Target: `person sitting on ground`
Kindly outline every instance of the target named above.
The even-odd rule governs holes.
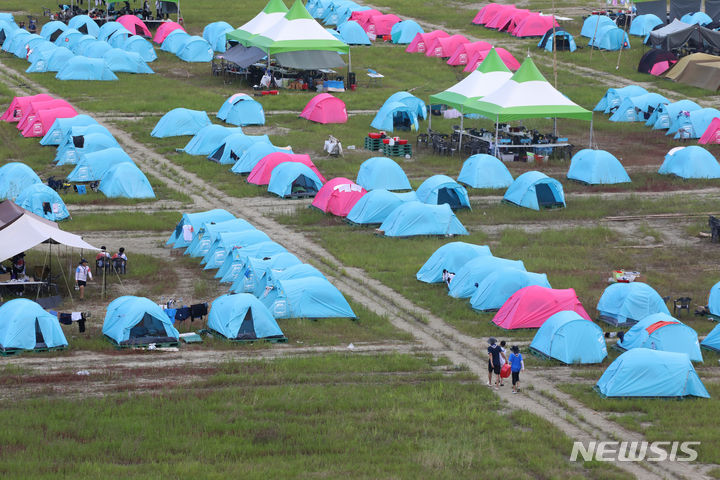
[[[79,299],[82,300],[84,299],[84,290],[87,283],[88,279],[92,280],[92,274],[88,265],[87,260],[83,258],[76,269],[75,274],[76,285],[79,290]]]

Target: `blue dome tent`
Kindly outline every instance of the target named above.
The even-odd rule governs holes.
[[[577,46],[573,36],[568,32],[557,27],[554,27],[549,29],[541,38],[537,46],[551,53],[554,45],[559,50],[563,50],[573,52],[577,50]]]
[[[67,61],[64,66],[60,69],[55,78],[59,80],[106,81],[118,80],[117,76],[113,73],[103,59],[98,59],[78,56],[74,56]]]
[[[661,95],[656,93],[643,94],[643,95],[625,98],[618,107],[616,111],[610,116],[609,120],[613,122],[626,122],[647,121],[652,112],[661,105],[670,103],[668,99]]]
[[[697,178],[720,178],[720,165],[711,153],[702,147],[696,145],[692,145],[687,147],[683,147],[678,150],[669,152],[657,173],[668,175],[672,174],[684,179]]]
[[[514,204],[523,207],[536,210],[540,210],[540,208],[557,208],[566,207],[565,203],[563,189],[560,182],[538,171],[531,171],[523,174],[516,178],[503,197],[503,202]]]
[[[19,298],[8,301],[0,306],[0,353],[7,354],[19,350],[34,350],[59,349],[67,347],[68,343],[58,320],[57,316],[51,314],[46,311],[37,303],[27,299]]]
[[[60,21],[54,20],[56,21],[51,21],[43,25],[40,32],[40,35],[47,40],[54,42],[61,33],[68,29],[68,25]]]
[[[265,120],[264,111],[262,105],[247,94],[239,93],[231,96],[224,102],[216,116],[227,123],[238,126],[255,125],[265,125]]]
[[[144,297],[128,296],[123,296],[115,299],[108,305],[102,329],[103,334],[119,347],[129,347],[152,344],[178,344],[179,333],[173,326],[171,320],[158,304]]]
[[[471,298],[475,292],[479,284],[488,276],[492,273],[498,270],[511,268],[520,271],[526,271],[525,267],[522,261],[511,260],[490,255],[484,255],[475,257],[454,271],[457,275],[450,281],[448,294],[455,298]]]
[[[71,182],[86,182],[99,181],[108,170],[114,165],[125,162],[128,163],[134,163],[133,161],[122,148],[115,147],[86,154],[78,160],[75,167],[68,175],[67,180]]]
[[[152,62],[157,59],[157,55],[151,43],[140,35],[134,35],[127,38],[121,48],[127,51],[136,53],[146,62]]]
[[[644,318],[630,328],[624,335],[623,339],[617,342],[616,347],[623,350],[630,350],[636,348],[648,348],[655,350],[688,354],[691,361],[703,362],[697,334],[693,329],[665,313],[655,313]]]
[[[642,87],[635,85],[630,85],[622,88],[609,88],[605,94],[594,108],[593,111],[601,111],[607,114],[613,112],[620,104],[624,98],[637,96],[647,94],[647,90]]]
[[[153,129],[151,133],[151,137],[161,138],[186,135],[195,135],[203,128],[211,125],[211,122],[206,112],[181,108],[175,108],[162,116]]]
[[[380,109],[371,123],[372,128],[379,130],[392,132],[396,126],[403,126],[413,130],[418,130],[419,126],[417,116],[415,109],[399,102],[386,102]]]
[[[240,293],[248,293],[260,298],[266,290],[267,281],[267,277],[270,271],[279,271],[302,263],[296,256],[288,252],[282,252],[268,257],[259,258],[249,257],[231,287],[231,292]]]
[[[316,268],[308,264],[303,263],[291,266],[286,269],[279,271],[271,271],[268,273],[267,286],[275,286],[278,281],[284,280],[299,279],[311,277],[326,279],[324,275]]]
[[[700,344],[702,348],[720,353],[720,325],[716,325],[713,329],[705,338]]]
[[[391,32],[392,43],[397,44],[410,44],[417,34],[425,33],[421,26],[414,21],[410,20],[404,20],[393,25]]]
[[[552,288],[547,279],[547,275],[536,273],[519,271],[513,268],[502,269],[496,270],[485,277],[479,284],[470,300],[471,307],[476,310],[483,311],[492,311],[497,310],[516,292],[522,288],[533,285],[541,286],[547,288]]]
[[[40,141],[40,144],[45,146],[52,145],[61,145],[64,140],[73,127],[87,126],[92,125],[97,125],[97,121],[89,115],[82,114],[67,118],[57,118]]]
[[[19,162],[11,162],[0,167],[0,199],[15,199],[25,189],[36,183],[42,184],[42,180],[38,176],[31,168],[24,164]]]
[[[674,139],[700,138],[707,129],[714,118],[720,117],[720,110],[713,108],[703,108],[691,111],[690,110],[689,115],[681,114],[672,122],[670,127],[666,133],[666,135],[674,134]]]
[[[100,28],[97,37],[100,40],[107,41],[111,36],[117,32],[121,32],[129,34],[131,33],[120,23],[116,21],[105,22]]]
[[[598,302],[597,307],[599,314],[599,319],[611,325],[618,326],[624,326],[631,325],[652,314],[661,313],[669,315],[669,311],[662,297],[650,286],[641,282],[632,282],[630,283],[618,283],[610,285],[605,289]]]
[[[470,156],[464,163],[458,176],[457,181],[472,188],[507,188],[512,184],[513,180],[512,176],[504,163],[495,157],[487,154],[478,154]]]
[[[538,330],[534,337],[530,346],[531,351],[540,355],[558,360],[566,364],[588,364],[601,363],[607,356],[607,349],[603,331],[598,325],[584,318],[574,311],[561,311],[549,317]]]
[[[401,166],[391,159],[386,157],[373,157],[363,162],[360,167],[357,176],[356,183],[369,191],[376,189],[397,190],[410,190],[411,186],[409,181]]]
[[[133,163],[122,162],[114,165],[106,171],[101,180],[98,188],[102,192],[109,198],[115,198],[119,197],[130,198],[156,198],[151,185],[144,173]]]
[[[383,223],[392,212],[396,208],[405,201],[397,195],[385,189],[376,189],[370,191],[358,200],[347,215],[346,220],[352,224],[363,225],[379,225]]]
[[[77,42],[85,35],[83,33],[71,28],[69,28],[62,32],[57,38],[54,43],[58,46],[63,46],[67,48],[72,49],[76,42]]]
[[[591,39],[588,45],[599,49],[611,51],[615,51],[623,49],[630,49],[630,43],[627,33],[622,29],[614,25],[610,26],[606,26],[599,28],[594,39]]]
[[[224,142],[208,156],[208,159],[216,162],[220,164],[235,164],[246,150],[256,143],[264,143],[271,145],[268,135],[253,136],[242,134],[232,134],[225,138]]]
[[[449,242],[436,250],[416,273],[417,280],[427,283],[438,283],[442,281],[442,271],[446,270],[453,273],[457,273],[465,264],[477,257],[482,256],[492,256],[489,247],[484,245],[476,245],[463,242]]]
[[[431,205],[415,201],[403,203],[391,212],[379,228],[382,234],[387,237],[405,237],[423,235],[439,235],[443,236],[468,235],[467,231],[457,218],[448,204]]]
[[[260,161],[264,157],[272,153],[279,152],[283,152],[293,154],[292,150],[277,147],[267,142],[256,142],[246,149],[231,168],[231,171],[237,174],[249,174]]]
[[[58,193],[48,186],[41,183],[36,183],[25,188],[15,199],[15,203],[19,206],[39,216],[55,222],[68,218],[70,215],[64,202]]]
[[[711,315],[720,317],[720,281],[711,287],[708,299],[708,309]]]
[[[470,208],[469,198],[466,189],[453,179],[445,175],[434,175],[425,180],[418,188],[416,192],[418,198],[421,202],[433,205],[447,204],[453,209]]]
[[[105,54],[113,49],[111,45],[104,41],[94,40],[95,41],[84,42],[81,44],[81,48],[77,49],[77,54],[80,55],[93,58],[103,58]]]
[[[286,252],[286,249],[279,244],[268,240],[251,243],[249,239],[252,237],[258,238],[260,231],[252,231],[243,236],[243,240],[248,244],[239,248],[231,248],[226,255],[215,275],[222,283],[234,283],[239,277],[244,267],[250,258],[258,258],[271,257]],[[219,258],[220,253],[219,251],[216,253]]]
[[[237,247],[243,249],[240,256],[247,256],[245,253],[251,250],[243,250],[251,245],[255,245],[263,243],[276,243],[270,241],[270,237],[265,233],[259,230],[253,230],[237,231],[220,233],[208,250],[201,262],[206,270],[213,269],[219,269],[223,264],[233,249]],[[284,248],[276,252],[285,251]],[[265,250],[269,251],[272,249],[265,249]]]
[[[58,72],[76,55],[68,49],[64,47],[58,47],[51,51],[47,59],[41,58],[30,65],[26,71],[28,73],[54,72]]]
[[[713,18],[706,13],[701,11],[697,11],[699,12],[688,13],[682,16],[680,20],[681,22],[692,25],[697,25],[706,26],[713,23]]]
[[[97,24],[92,18],[87,15],[76,15],[71,18],[68,23],[68,27],[72,29],[76,29],[82,33],[90,35],[94,37],[98,35],[100,28]]]
[[[637,15],[632,21],[629,31],[630,35],[645,37],[656,27],[663,24],[664,22],[654,14],[645,14],[641,15]]]
[[[26,73],[33,73],[32,68],[45,69],[48,61],[56,49],[60,48],[51,43],[41,43],[29,53],[27,60],[30,64],[26,70]],[[32,64],[38,64],[34,67]]]
[[[591,38],[604,27],[610,26],[615,27],[615,22],[607,16],[603,15],[590,15],[584,20],[580,35],[584,37]]]
[[[211,222],[218,223],[229,220],[235,219],[235,216],[223,209],[214,209],[205,212],[189,213],[184,214],[167,241],[165,245],[170,245],[174,248],[183,248],[188,247],[194,236],[199,230],[203,223],[209,223]],[[191,239],[186,239],[183,229],[187,225],[186,233],[190,234]]]
[[[173,54],[178,55],[179,53],[187,42],[190,41],[191,37],[188,33],[180,29],[177,29],[169,33],[163,41],[160,48],[162,50]]]
[[[58,148],[55,160],[57,166],[67,165],[68,164],[73,165],[77,164],[77,161],[87,154],[111,148],[119,148],[120,146],[113,136],[102,133],[93,133],[82,137],[82,147],[76,147],[74,143],[64,145]]]
[[[15,51],[19,47],[25,45],[26,41],[31,38],[31,34],[27,30],[18,28],[18,29],[7,31],[5,40],[2,45],[2,50],[11,53]]]
[[[367,34],[359,24],[355,21],[350,20],[340,24],[337,28],[341,40],[349,45],[371,45],[371,42]]]
[[[405,91],[401,91],[393,94],[386,100],[386,103],[398,102],[406,105],[414,111],[418,118],[426,119],[427,115],[427,108],[425,102],[421,99]]]
[[[208,328],[230,340],[239,341],[251,341],[262,339],[274,342],[286,342],[287,340],[274,318],[265,305],[252,295],[243,293],[239,294],[227,294],[219,297],[213,301],[208,317]]]
[[[209,24],[204,27],[202,36],[212,47],[215,52],[226,52],[226,34],[234,29],[230,24],[224,21],[217,21]]]
[[[112,72],[119,72],[139,74],[154,74],[153,70],[145,63],[140,55],[136,53],[123,50],[116,48],[114,48],[104,53],[103,58]]]
[[[239,232],[251,230],[255,230],[254,226],[245,220],[238,218],[219,222],[204,222],[190,244],[186,249],[184,254],[193,257],[203,257],[209,250],[212,245],[219,236],[220,233],[234,232]]]
[[[80,145],[84,145],[85,137],[96,134],[104,135],[112,138],[112,135],[107,128],[99,124],[95,123],[96,124],[72,126],[63,137],[58,148],[68,148],[71,146]]]
[[[268,295],[261,299],[275,318],[357,318],[352,309],[340,291],[327,280],[316,277],[309,277],[305,278],[277,281]]]
[[[177,56],[182,60],[188,62],[210,62],[214,57],[213,47],[205,40],[201,37],[197,36],[191,36],[182,46],[182,48],[177,52]]]
[[[114,48],[123,48],[123,47],[127,41],[132,35],[131,33],[124,31],[116,31],[111,37],[106,40],[109,45]]]
[[[206,156],[210,154],[223,143],[225,138],[232,134],[242,134],[243,132],[239,126],[234,128],[217,125],[209,125],[200,129],[184,148],[184,152],[191,155],[202,155]]]
[[[94,37],[90,35],[85,34],[76,42],[75,42],[71,48],[71,51],[77,55],[83,55],[82,53],[87,45],[100,41]]]
[[[282,198],[287,198],[314,197],[323,185],[321,180],[314,171],[304,164],[297,162],[282,162],[275,167],[272,171],[268,186],[268,191],[277,195]]]
[[[567,178],[590,185],[603,184],[614,184],[631,182],[630,178],[622,165],[616,157],[604,150],[582,149],[572,157],[570,166],[567,173]]]
[[[602,395],[608,397],[682,397],[693,396],[703,398],[710,398],[710,396],[699,378],[687,354],[660,351],[643,348],[637,348],[621,354],[605,371],[594,388]]]
[[[646,126],[651,126],[654,130],[663,129],[669,129],[673,120],[677,118],[683,112],[691,112],[702,108],[696,103],[687,99],[666,104],[662,104],[656,109],[655,109],[646,122]]]

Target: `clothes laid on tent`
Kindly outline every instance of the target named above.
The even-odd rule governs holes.
[[[272,145],[267,135],[254,136],[242,134],[233,134],[226,137],[221,145],[216,148],[207,158],[220,164],[236,164],[245,151],[257,143],[264,143],[272,147]]]
[[[276,319],[285,318],[357,318],[352,309],[342,294],[336,287],[326,280],[318,277],[308,277],[299,279],[281,280],[277,281],[270,292],[260,300],[268,307],[271,313]]]
[[[681,112],[671,123],[666,135],[674,135],[675,139],[700,138],[709,126],[713,119],[720,118],[720,110],[713,108],[701,108],[694,110]]]
[[[504,194],[503,201],[523,207],[536,210],[543,208],[561,208],[565,207],[564,192],[560,182],[538,171],[530,171],[523,174],[516,178]]]
[[[326,182],[316,195],[311,205],[326,213],[330,213],[337,216],[346,217],[356,203],[367,191],[361,186],[344,177],[336,177]]]
[[[390,213],[380,226],[378,230],[381,235],[388,237],[405,237],[425,235],[440,236],[468,235],[467,230],[457,218],[448,204],[432,205],[416,201],[402,203]]]
[[[567,178],[573,180],[590,185],[627,183],[632,181],[623,166],[615,156],[605,150],[582,149],[572,157],[570,166],[567,173]]]
[[[466,189],[453,179],[445,175],[434,175],[425,180],[416,190],[417,197],[421,202],[433,205],[448,204],[453,210],[465,208],[471,208],[468,195]]]
[[[97,24],[92,18],[87,15],[76,15],[71,18],[68,23],[68,28],[77,30],[82,33],[91,35],[96,38],[100,28]]]
[[[65,118],[57,118],[40,142],[40,144],[45,146],[50,145],[61,145],[74,127],[86,127],[92,125],[99,126],[96,120],[89,115],[81,114],[73,117]]]
[[[340,36],[340,40],[349,45],[372,45],[368,35],[358,23],[354,21],[347,21],[338,26],[337,30]]]
[[[224,21],[217,21],[209,24],[204,27],[202,36],[212,47],[215,52],[226,52],[226,34],[233,31],[233,27],[228,23]]]
[[[646,73],[659,76],[669,70],[678,60],[677,56],[671,52],[659,49],[651,49],[641,57],[638,67],[638,71],[641,73]]]
[[[595,48],[604,50],[613,51],[630,48],[630,42],[627,33],[622,29],[614,25],[610,26],[604,26],[599,29],[594,37],[590,41],[588,45]]]
[[[121,48],[127,51],[136,53],[146,62],[152,62],[157,59],[157,55],[151,43],[143,37],[135,35],[127,38]]]
[[[514,71],[518,70],[522,64],[508,51],[501,47],[494,47],[494,49],[502,61],[502,62],[509,70]],[[472,72],[478,69],[481,64],[489,53],[489,50],[478,50],[469,57],[466,67],[462,70],[465,72]]]
[[[391,32],[392,43],[397,44],[410,44],[416,35],[424,33],[423,28],[413,20],[404,20],[393,25]]]
[[[255,125],[265,125],[265,117],[262,105],[247,94],[238,93],[229,97],[220,108],[216,116],[227,123],[238,126]]]
[[[432,57],[449,58],[459,46],[470,41],[465,36],[458,34],[444,37],[438,37],[431,41],[426,47],[425,55],[428,57]]]
[[[521,289],[510,297],[493,318],[493,322],[501,328],[506,329],[538,328],[549,318],[556,313],[566,310],[573,311],[586,319],[591,320],[576,295],[574,289],[550,289],[538,286],[530,286]]]
[[[176,108],[171,110],[161,117],[151,132],[151,136],[158,138],[164,138],[174,136],[191,135],[195,135],[204,127],[210,126],[211,122],[206,112],[181,108]]]
[[[115,299],[108,305],[102,329],[103,334],[118,346],[128,347],[140,345],[178,343],[179,333],[173,326],[168,316],[158,304],[144,297],[128,296],[123,296]]]
[[[57,47],[48,54],[47,58],[40,58],[31,64],[26,71],[28,73],[54,72],[58,72],[68,63],[70,59],[74,58],[75,54],[65,47]]]
[[[228,136],[234,134],[243,134],[241,127],[228,127],[212,124],[214,125],[208,125],[200,129],[193,137],[184,148],[183,151],[191,155],[202,155],[206,156],[210,154],[221,145]]]
[[[463,242],[449,242],[436,250],[416,273],[416,278],[420,281],[427,283],[439,283],[443,281],[442,277],[443,269],[453,273],[457,273],[465,265],[477,257],[484,256],[492,256],[489,247],[484,245],[476,245]]]
[[[608,397],[686,397],[693,396],[703,398],[710,398],[710,396],[699,378],[688,356],[682,353],[667,352],[643,348],[635,348],[620,355],[605,371],[594,387],[601,395]]]
[[[114,165],[121,163],[134,163],[130,156],[120,147],[115,147],[86,154],[78,160],[74,169],[67,175],[67,180],[71,182],[86,182],[99,181],[108,170]]]
[[[413,39],[408,46],[405,51],[409,53],[425,53],[430,43],[439,37],[446,37],[450,35],[444,31],[438,30],[433,30],[435,31],[424,33],[418,33]]]
[[[342,123],[347,123],[347,112],[345,104],[342,100],[327,93],[321,93],[312,98],[304,108],[299,117],[315,122],[323,124]]]
[[[242,153],[231,169],[232,172],[238,174],[249,174],[258,163],[266,156],[272,153],[286,153],[293,154],[292,150],[283,148],[277,147],[268,142],[255,142]]]
[[[384,189],[374,189],[363,196],[357,201],[346,217],[350,223],[358,225],[381,225],[393,210],[406,201],[412,201],[412,198],[407,198]]]
[[[720,56],[710,55],[702,53],[694,53],[680,59],[664,76],[677,82],[709,90],[716,91],[720,88]]]
[[[699,144],[720,144],[720,118],[715,117],[710,123],[707,128],[698,141]]]
[[[185,29],[179,24],[176,22],[171,21],[167,22],[163,22],[158,28],[153,39],[154,42],[158,44],[162,44],[169,34],[174,31],[179,30],[185,32]]]
[[[654,350],[687,354],[691,361],[699,362],[703,361],[697,334],[693,329],[669,315],[664,313],[655,313],[644,318],[630,328],[624,335],[622,339],[617,342],[616,347],[622,350],[629,350],[637,348],[648,348]]]
[[[230,340],[245,340],[249,341],[261,339],[276,341],[287,341],[276,321],[266,306],[251,294],[242,293],[240,294],[227,294],[219,297],[213,301],[208,316],[208,328]]]
[[[690,146],[686,147],[682,147],[666,155],[665,160],[658,171],[658,173],[675,175],[684,179],[695,178],[720,178],[720,165],[712,154],[704,148],[699,146]]]
[[[487,154],[477,154],[469,157],[465,161],[458,176],[458,182],[472,188],[507,188],[512,184],[513,180],[512,176],[504,163],[495,157]]]
[[[0,199],[15,199],[26,189],[34,184],[42,184],[42,180],[38,176],[31,168],[24,164],[19,162],[10,162],[0,167]]]
[[[59,322],[58,317],[47,312],[37,303],[28,299],[17,298],[0,305],[0,353],[4,355],[13,353],[20,350],[32,350],[41,351],[59,349],[67,347],[68,343]]]
[[[191,36],[185,32],[181,30],[176,30],[167,35],[161,45],[161,50],[176,55],[178,55],[186,43],[190,40]]]
[[[396,128],[411,130],[418,130],[419,126],[417,115],[415,107],[411,107],[404,103],[393,101],[386,101],[379,110],[371,123],[372,127],[379,130],[392,132]]]
[[[233,42],[239,42],[247,39],[254,35],[260,34],[274,25],[289,11],[282,0],[270,0],[264,9],[249,21],[244,24],[237,29],[226,34],[227,40]]]
[[[99,59],[79,56],[73,56],[62,66],[55,77],[59,80],[107,81],[118,80],[118,78],[110,69],[107,64],[103,59]]]
[[[214,52],[212,47],[206,40],[199,36],[192,36],[182,44],[182,46],[176,54],[182,60],[186,62],[210,62],[214,56]]]
[[[451,272],[456,274],[449,283],[448,295],[455,298],[471,298],[474,294],[479,284],[492,273],[499,270],[513,269],[519,271],[526,271],[525,267],[522,261],[511,260],[490,255],[475,256],[457,269]]]
[[[363,162],[359,169],[356,182],[368,191],[376,189],[395,190],[410,190],[411,186],[409,181],[401,166],[391,159],[386,157],[373,157]]]
[[[607,26],[616,27],[615,22],[609,17],[605,15],[590,15],[583,21],[583,25],[581,29],[580,35],[584,37],[592,39],[598,36],[597,34],[602,28]]]
[[[474,42],[471,42],[460,44],[449,58],[446,63],[453,66],[460,65],[467,65],[469,59],[477,52],[483,50],[488,50],[492,48],[492,46],[489,42],[483,41],[478,41]]]
[[[267,278],[270,271],[279,271],[302,263],[296,256],[288,252],[282,252],[275,255],[260,258],[258,257],[249,257],[245,263],[240,273],[230,288],[231,292],[238,293],[248,293],[259,298],[268,291]]]
[[[139,74],[154,74],[153,70],[148,66],[138,53],[126,51],[118,48],[114,48],[107,51],[103,56],[103,58],[109,68],[112,72],[119,72]]]
[[[640,86],[634,85],[630,85],[622,88],[609,88],[593,110],[596,111],[601,111],[607,114],[615,111],[624,98],[648,94],[647,90]]]
[[[669,315],[669,311],[662,297],[650,286],[638,281],[627,283],[616,283],[607,287],[598,301],[597,308],[600,320],[611,325],[623,327],[635,324],[640,320],[652,314],[661,313]]]
[[[649,33],[649,43],[655,47],[662,47],[663,49],[671,51],[687,45],[699,49],[720,49],[720,32],[715,31],[700,25],[691,25],[683,22],[675,18],[672,23]]]
[[[41,217],[49,220],[55,222],[68,218],[70,215],[64,202],[58,193],[48,186],[41,183],[35,183],[23,189],[15,199],[15,203],[19,206]]]
[[[275,152],[267,155],[258,162],[249,174],[247,178],[248,183],[259,185],[268,185],[274,168],[284,162],[295,162],[303,164],[310,168],[315,174],[319,181],[324,182],[325,179],[311,160],[309,155],[305,154],[296,154],[281,152]]]
[[[122,162],[111,166],[102,176],[98,189],[102,192],[109,198],[155,198],[155,194],[149,181],[145,175],[134,163]]]
[[[589,321],[573,311],[561,311],[549,317],[537,331],[530,345],[530,350],[542,356],[555,359],[567,364],[590,364],[601,363],[607,356],[607,349],[603,330],[593,322]]]
[[[654,14],[646,14],[642,15],[637,15],[632,21],[629,31],[630,35],[645,37],[658,26],[663,24],[664,22]]]
[[[554,47],[559,51],[567,51],[574,52],[577,48],[577,46],[573,36],[564,30],[563,29],[550,27],[543,35],[537,46],[544,49],[549,52],[552,52]]]
[[[235,219],[235,216],[223,209],[215,209],[204,212],[190,213],[183,214],[182,218],[165,244],[170,245],[174,248],[183,248],[188,247],[194,236],[199,230],[204,223],[218,223],[230,220]]]
[[[522,288],[534,285],[548,288],[552,288],[545,274],[522,271],[513,268],[497,269],[485,277],[478,285],[470,300],[470,304],[473,309],[481,311],[492,311],[499,310],[506,301],[515,293]]]
[[[653,111],[661,105],[671,103],[668,99],[661,95],[656,93],[648,93],[639,96],[629,97],[624,99],[613,114],[610,116],[609,120],[615,122],[622,122],[647,121]]]
[[[133,35],[149,38],[152,38],[151,32],[146,25],[141,19],[134,15],[123,15],[119,17],[115,20],[124,27]]]
[[[566,32],[559,30],[559,26],[553,15],[545,15],[538,13],[531,13],[524,17],[511,32],[515,36],[520,38],[531,37],[543,37],[550,30],[554,28],[558,29],[557,40],[559,44],[561,38],[565,38],[568,46],[565,50],[574,51],[574,48],[569,48],[570,44],[574,45],[574,39]],[[551,40],[550,51],[552,50],[552,42]]]
[[[272,170],[268,185],[268,191],[277,195],[283,198],[301,198],[314,197],[322,187],[323,183],[316,173],[308,166],[300,162],[286,161],[275,166]]]

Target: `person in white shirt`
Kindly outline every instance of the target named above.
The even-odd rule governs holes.
[[[81,259],[81,260],[75,272],[75,280],[80,292],[79,296],[80,300],[84,300],[84,289],[87,284],[88,279],[92,280],[92,274],[86,259]]]
[[[113,265],[115,269],[124,274],[126,269],[126,265],[128,260],[125,251],[124,247],[120,247],[117,253],[112,256],[113,261]],[[124,260],[123,262],[120,262],[119,259]]]

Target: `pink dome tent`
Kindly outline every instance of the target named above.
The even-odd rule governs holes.
[[[467,64],[472,55],[479,51],[488,50],[493,47],[489,42],[483,41],[476,41],[478,42],[464,43],[458,46],[455,51],[450,57],[446,63],[454,66]]]
[[[708,127],[699,140],[699,144],[720,144],[720,118],[714,118],[710,123]]]
[[[558,23],[553,21],[554,16],[545,16],[538,13],[532,13],[524,18],[511,33],[517,37],[540,37],[553,27],[553,22],[555,27],[559,27]]]
[[[44,101],[53,99],[52,95],[44,94],[36,94],[38,95],[26,96],[20,96],[14,97],[7,110],[0,116],[0,120],[12,123],[20,121],[26,111],[30,106],[32,101]]]
[[[513,14],[509,22],[505,26],[502,30],[507,32],[512,33],[517,26],[524,21],[527,17],[531,15],[530,9],[517,9]]]
[[[139,35],[148,38],[148,39],[152,38],[152,35],[148,28],[145,24],[141,19],[134,15],[121,15],[116,21],[123,25],[128,31],[135,35]]]
[[[426,33],[418,33],[413,40],[408,46],[405,51],[409,53],[413,53],[417,52],[421,53],[425,53],[429,43],[430,43],[435,39],[439,37],[448,37],[449,34],[441,30],[436,30]]]
[[[176,22],[171,21],[162,23],[158,28],[154,37],[153,41],[158,44],[162,44],[166,37],[173,31],[179,29],[185,32],[185,29],[181,25]]]
[[[516,60],[512,54],[502,47],[495,47],[496,51],[507,68],[513,71],[520,69],[520,63]],[[472,56],[468,61],[467,66],[462,70],[466,72],[471,72],[475,70],[485,58],[489,51],[490,50],[481,50],[476,52]]]
[[[376,15],[371,17],[365,29],[368,34],[372,34],[379,36],[390,35],[393,25],[401,21],[399,16],[392,14],[388,14],[384,15]]]
[[[75,117],[77,113],[74,108],[69,106],[57,108],[42,110],[38,112],[34,119],[28,123],[21,133],[25,137],[41,137],[45,135],[57,118],[70,118]]]
[[[539,328],[551,316],[558,312],[567,310],[575,312],[585,319],[590,320],[589,316],[576,296],[574,289],[555,289],[538,286],[529,286],[519,290],[507,300],[493,318],[495,324],[504,329]]]
[[[323,124],[340,123],[346,123],[348,118],[345,104],[342,100],[327,93],[321,93],[311,99],[301,113],[300,117],[314,122]]]
[[[382,12],[375,9],[369,9],[371,10],[357,11],[353,11],[349,19],[355,21],[365,30],[367,29],[367,26],[373,16],[382,15]]]
[[[348,179],[343,177],[338,177],[330,180],[322,187],[315,197],[311,205],[326,213],[330,213],[337,216],[346,217],[352,208],[362,196],[364,196],[367,192],[364,188]]]
[[[480,9],[480,10],[471,23],[479,25],[484,25],[497,15],[497,13],[505,7],[505,5],[495,3],[491,3]]]
[[[50,109],[65,107],[73,107],[64,99],[53,99],[49,100],[40,100],[32,101],[20,120],[17,125],[17,129],[21,131],[24,130],[28,123],[33,121],[40,111]]]
[[[435,57],[448,58],[454,53],[458,46],[468,42],[468,39],[462,35],[459,34],[446,37],[441,37],[434,40],[427,49],[425,55],[429,57]]]
[[[317,175],[320,180],[324,182],[325,179],[311,160],[308,154],[294,154],[282,152],[274,152],[263,157],[255,166],[249,174],[246,182],[258,185],[268,185],[272,174],[272,170],[278,165],[285,162],[294,162],[301,163],[307,166]]]
[[[498,12],[491,20],[485,23],[485,27],[499,30],[505,27],[510,21],[518,9],[513,5],[505,5]]]

